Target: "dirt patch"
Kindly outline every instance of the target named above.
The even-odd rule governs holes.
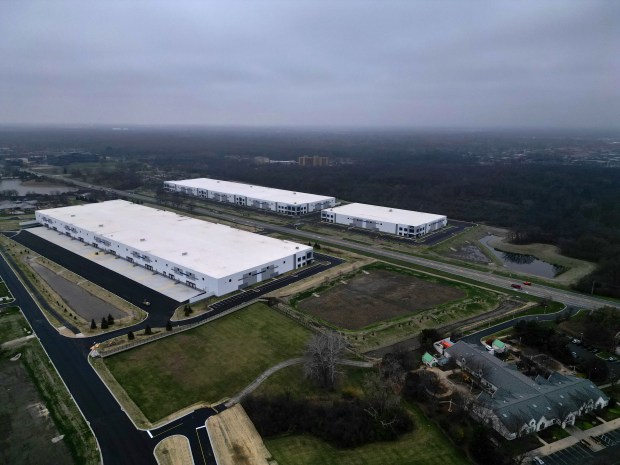
[[[361,258],[354,261],[346,261],[339,265],[317,274],[296,282],[290,285],[267,294],[266,297],[276,297],[287,301],[292,297],[299,293],[309,289],[317,287],[338,277],[354,272],[360,268],[376,261],[370,258]]]
[[[272,463],[270,454],[253,424],[240,404],[238,404],[207,420],[207,427],[218,465],[268,465]]]
[[[13,464],[42,464],[54,463],[71,464],[73,461],[66,445],[62,440],[52,444],[51,439],[60,435],[36,390],[36,389],[21,361],[12,362],[7,359],[0,359],[0,463]]]
[[[483,264],[487,265],[490,261],[489,259],[482,251],[478,246],[471,244],[465,244],[458,247],[451,247],[447,253],[445,253],[445,256],[456,259],[473,263]]]
[[[189,441],[187,437],[182,435],[173,435],[162,440],[156,447],[154,451],[160,465],[193,465],[194,463]]]
[[[359,329],[378,322],[414,313],[465,297],[467,292],[460,289],[397,273],[381,270],[372,270],[368,274],[363,273],[328,290],[318,297],[312,296],[299,303],[301,309],[339,327],[350,329]]]

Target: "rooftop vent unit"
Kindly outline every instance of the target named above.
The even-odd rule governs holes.
[[[188,255],[188,252],[182,252],[182,256],[184,256]]]
[[[140,242],[143,242],[147,240],[144,238],[140,238]]]
[[[99,227],[103,227],[104,225],[103,224],[99,224]]]

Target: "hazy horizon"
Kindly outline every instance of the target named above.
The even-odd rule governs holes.
[[[103,127],[108,126],[314,129],[495,130],[617,130],[620,126],[620,64],[615,55],[620,46],[620,30],[614,21],[620,16],[620,3],[605,1],[447,1],[369,2],[278,1],[213,3],[181,1],[87,3],[63,0],[49,1],[0,2],[0,26],[4,39],[0,44],[0,121],[2,125]]]

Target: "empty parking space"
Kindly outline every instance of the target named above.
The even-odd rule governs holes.
[[[547,456],[543,457],[545,464],[554,465],[581,465],[589,463],[594,458],[594,453],[587,448],[580,444],[575,445],[554,453]]]
[[[315,253],[315,259],[317,263],[305,268],[298,270],[293,274],[281,277],[247,290],[241,292],[211,305],[210,307],[214,312],[219,313],[242,304],[248,302],[274,290],[281,288],[297,281],[324,271],[343,262],[342,260],[336,258]],[[209,315],[214,314],[209,311]]]
[[[170,292],[166,291],[172,287],[182,287],[196,294],[196,291],[184,285],[159,276],[165,282],[156,289],[136,280],[129,278],[124,274],[113,270],[80,254],[73,253],[61,245],[51,242],[37,234],[31,234],[31,230],[22,232],[13,239],[66,268],[79,274],[89,280],[148,311],[149,315],[148,323],[152,326],[164,326],[178,304],[178,300],[170,298]],[[212,317],[225,311],[255,299],[273,290],[278,289],[302,279],[319,273],[342,263],[342,259],[315,253],[315,264],[297,271],[293,274],[281,277],[258,286],[239,293],[213,304],[210,311],[191,320],[193,322]],[[121,259],[116,260],[109,254],[106,259],[121,262],[119,270],[133,268],[131,264]],[[65,238],[70,241],[73,249],[81,247],[85,247],[81,242]],[[145,300],[149,302],[149,306],[144,305]]]

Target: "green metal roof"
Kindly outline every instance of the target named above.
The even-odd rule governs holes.
[[[503,348],[505,347],[505,343],[504,343],[500,340],[499,339],[495,339],[492,344],[494,346],[499,348]]]
[[[434,357],[432,355],[427,352],[426,351],[422,357],[422,361],[425,363],[429,363],[433,361],[434,359]]]

